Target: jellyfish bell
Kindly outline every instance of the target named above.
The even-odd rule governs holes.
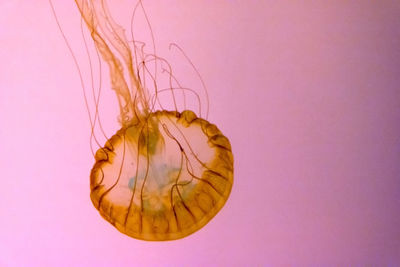
[[[185,92],[190,92],[199,99],[198,94],[190,89],[172,85],[177,82],[167,62],[154,54],[146,54],[140,45],[133,40],[128,41],[123,28],[115,22],[104,0],[75,0],[77,6],[98,52],[109,69],[111,85],[117,96],[120,112],[119,120],[121,127],[95,154],[95,162],[90,175],[90,195],[92,202],[103,218],[116,227],[120,232],[137,239],[158,241],[180,239],[204,227],[218,212],[223,207],[229,196],[233,182],[233,157],[230,142],[215,125],[202,118],[199,104],[198,116],[193,110],[179,108],[177,104],[178,94],[186,101]],[[168,88],[158,88],[157,65],[162,66],[170,81]],[[166,94],[170,96],[174,108],[167,110],[161,98]],[[150,79],[153,83],[146,82],[145,76]],[[156,68],[152,71],[151,63]]]

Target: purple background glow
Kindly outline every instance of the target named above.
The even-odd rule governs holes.
[[[89,145],[90,129],[76,68],[55,23],[48,1],[2,0],[0,4],[0,227],[0,266],[201,266],[362,265],[400,265],[400,1],[380,1],[373,4],[366,1],[228,1],[163,1],[143,0],[162,56],[171,42],[178,43],[193,60],[206,82],[211,103],[209,120],[217,125],[231,141],[235,158],[235,180],[230,199],[218,215],[203,229],[184,239],[172,242],[144,242],[124,236],[101,218],[89,199],[89,173],[93,163]],[[80,34],[79,17],[73,1],[53,0],[58,17],[88,80],[87,59]],[[110,135],[118,129],[116,118],[118,110],[111,91],[105,83],[103,100],[107,106],[101,116]],[[125,0],[112,7],[114,12],[128,13],[133,2]]]

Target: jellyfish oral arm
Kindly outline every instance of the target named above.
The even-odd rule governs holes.
[[[142,87],[135,73],[132,54],[123,29],[119,25],[115,23],[110,15],[105,1],[101,0],[75,0],[81,14],[90,32],[92,38],[96,47],[103,59],[108,65],[110,72],[110,76],[112,88],[117,94],[120,110],[120,122],[122,126],[126,126],[135,119],[137,120],[145,116],[149,108],[146,95],[146,89]],[[112,49],[116,50],[122,59],[128,72],[130,83],[129,87],[127,83],[124,74],[124,67],[120,60],[113,51]]]

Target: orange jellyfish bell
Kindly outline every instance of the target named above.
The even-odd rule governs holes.
[[[88,28],[97,50],[109,67],[112,88],[116,93],[119,100],[121,129],[107,141],[104,147],[99,149],[95,155],[96,162],[92,169],[90,177],[91,200],[102,216],[122,233],[137,239],[158,241],[179,239],[189,235],[206,225],[218,212],[223,207],[229,196],[233,181],[233,158],[230,142],[215,125],[197,116],[193,111],[187,110],[181,111],[154,110],[154,104],[157,100],[157,87],[153,96],[141,81],[135,61],[135,56],[125,36],[124,30],[112,18],[104,0],[75,0],[81,14]],[[175,94],[171,88],[170,93]]]

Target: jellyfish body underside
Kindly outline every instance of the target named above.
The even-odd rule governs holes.
[[[121,128],[118,132],[107,141],[105,146],[96,152],[96,162],[91,173],[91,200],[102,216],[124,234],[141,240],[172,240],[182,238],[198,230],[208,223],[218,212],[222,208],[229,196],[233,181],[233,157],[229,141],[216,126],[203,119],[199,118],[191,111],[180,112],[159,111],[149,114],[146,119]]]

